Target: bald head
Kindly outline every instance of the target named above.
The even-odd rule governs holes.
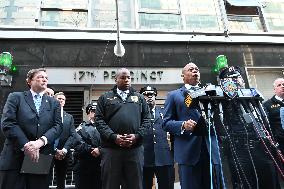
[[[284,99],[284,78],[278,78],[274,81],[273,85],[274,87],[274,91],[275,95],[283,99]]]
[[[182,70],[182,74],[183,80],[185,84],[195,85],[199,84],[200,80],[200,75],[199,68],[196,66],[197,65],[191,62],[186,65],[185,66]]]
[[[130,85],[131,81],[130,72],[128,69],[124,68],[121,68],[117,70],[115,77],[115,81],[118,89],[122,90],[123,91],[128,90],[130,88],[131,84]]]

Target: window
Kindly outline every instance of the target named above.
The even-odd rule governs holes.
[[[40,25],[45,26],[63,27],[67,27],[82,28],[87,26],[88,10],[88,0],[79,0],[81,1],[73,0],[63,0],[59,1],[47,0],[42,0],[41,9],[41,14]]]
[[[139,28],[142,29],[157,29],[178,30],[182,30],[182,24],[180,11],[179,6],[179,4],[177,0],[139,0],[138,3],[138,8]]]
[[[190,0],[192,1],[185,0],[181,0],[181,11],[184,16],[186,25],[186,30],[196,31],[200,30],[201,31],[207,30],[205,31],[218,31],[222,30],[223,27],[221,19],[221,15],[219,9],[218,1],[216,0]]]
[[[275,1],[271,0],[268,0],[263,2],[264,6],[263,10],[265,14],[268,26],[271,31],[284,31],[284,0],[279,0]]]
[[[11,1],[5,0],[1,0],[0,3],[0,25],[4,25],[25,26],[33,26],[36,24],[35,19],[36,14],[37,16],[38,10],[38,1],[36,0],[31,0],[27,1],[23,0],[15,0]]]
[[[228,19],[229,28],[230,32],[242,32],[246,33],[251,32],[264,32],[264,27],[263,29],[262,21],[260,18],[259,8],[260,4],[259,5],[258,1],[252,0],[227,0],[225,5]]]
[[[116,9],[115,0],[92,0],[91,7],[91,23],[90,27],[99,28],[112,28],[110,29],[116,28]],[[134,4],[134,0],[118,0],[120,29],[121,28],[125,28],[123,29],[131,28],[135,28]]]

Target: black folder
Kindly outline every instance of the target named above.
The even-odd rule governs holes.
[[[51,166],[53,158],[53,155],[51,155],[39,154],[39,158],[38,162],[33,162],[28,155],[25,155],[20,172],[22,173],[35,174],[49,174],[49,173]]]

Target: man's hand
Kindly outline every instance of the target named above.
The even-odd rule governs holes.
[[[39,139],[35,141],[31,141],[25,144],[24,147],[24,153],[30,157],[33,162],[38,162],[39,156],[39,152],[40,146],[41,148],[44,144],[45,143],[41,140]]]
[[[91,155],[95,157],[101,156],[100,155],[100,153],[99,148],[92,148]]]
[[[126,144],[126,147],[130,147],[134,144],[135,144],[137,140],[136,141],[136,136],[133,134],[125,134],[124,137],[126,142],[125,146]]]
[[[55,155],[55,159],[59,160],[63,160],[65,158],[66,154],[64,150],[58,150],[57,148]]]
[[[41,140],[39,139],[35,141],[31,141],[25,144],[24,146],[24,150],[25,154],[29,156],[33,162],[38,162],[39,156],[39,152],[40,146],[41,148],[44,144],[45,143]]]
[[[197,124],[195,121],[190,119],[191,120],[188,120],[183,123],[183,127],[185,130],[192,131],[194,130]]]
[[[116,139],[115,142],[116,144],[122,147],[127,147],[126,144],[127,140],[126,142],[124,135],[120,135],[118,134]]]

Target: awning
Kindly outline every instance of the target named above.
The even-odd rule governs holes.
[[[261,1],[259,0],[226,0],[230,5],[235,6],[261,6]]]

